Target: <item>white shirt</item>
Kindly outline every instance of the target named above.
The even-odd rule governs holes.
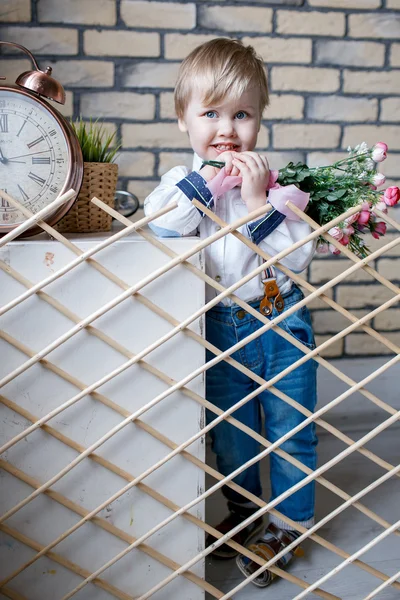
[[[202,239],[209,237],[219,230],[219,226],[207,216],[202,216],[186,195],[176,185],[191,172],[186,166],[176,166],[162,176],[160,183],[144,202],[144,213],[148,216],[164,207],[172,201],[176,201],[178,205],[175,209],[151,222],[150,226],[160,237],[195,235],[198,231]],[[228,234],[204,249],[206,273],[226,288],[237,282],[264,262],[262,258],[232,234]],[[286,219],[257,245],[268,254],[273,256],[305,237],[312,231],[307,223]],[[240,187],[235,187],[214,200],[212,211],[228,224],[248,214],[247,206],[242,199]],[[311,261],[316,245],[311,240],[281,260],[282,264],[297,273],[303,271]],[[265,296],[261,273],[236,290],[235,295],[246,301],[256,300]],[[282,295],[290,290],[292,281],[284,274],[276,268],[276,279]],[[206,301],[213,299],[219,292],[207,284],[206,289]],[[193,163],[193,171],[199,172],[202,161],[195,153]],[[244,236],[251,239],[249,230],[246,224],[238,229]],[[233,301],[229,298],[224,298],[223,305],[232,305]]]

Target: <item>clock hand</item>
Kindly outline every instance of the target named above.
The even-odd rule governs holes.
[[[27,156],[31,156],[33,155],[45,153],[50,151],[51,150],[46,150],[44,151],[31,153],[23,155],[12,157],[8,159],[5,159],[9,161],[20,158]]]
[[[4,156],[2,151],[0,147],[0,162],[4,164],[5,162],[6,164],[7,160]]]
[[[13,163],[26,164],[26,161],[22,161],[11,159],[5,159],[4,162],[9,163],[9,162]]]

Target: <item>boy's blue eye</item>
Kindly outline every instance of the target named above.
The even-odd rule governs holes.
[[[239,111],[236,115],[236,118],[240,120],[244,119],[245,117],[246,119],[247,113],[243,111]]]
[[[214,118],[214,117],[216,114],[216,112],[214,111],[208,111],[205,113],[206,117],[210,118]]]

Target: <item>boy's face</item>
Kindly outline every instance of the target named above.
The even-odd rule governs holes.
[[[194,91],[186,109],[184,118],[178,121],[179,129],[188,134],[192,148],[203,160],[217,160],[220,153],[227,151],[234,151],[238,152],[251,151],[255,148],[260,124],[259,94],[255,88],[250,88],[237,100],[226,99],[217,106],[205,106],[199,99],[202,94],[200,90]]]

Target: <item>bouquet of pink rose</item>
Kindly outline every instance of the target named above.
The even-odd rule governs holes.
[[[319,224],[323,225],[342,214],[352,207],[362,203],[362,210],[346,219],[328,232],[343,245],[348,247],[359,256],[364,257],[370,252],[361,236],[369,231],[376,240],[386,233],[386,223],[377,219],[373,209],[378,209],[386,213],[388,206],[394,206],[400,199],[400,189],[394,186],[378,192],[377,187],[385,183],[385,175],[376,172],[376,164],[386,159],[388,147],[385,143],[379,142],[370,148],[364,142],[354,148],[348,147],[349,156],[331,165],[311,168],[300,162],[296,164],[290,163],[284,168],[278,171],[271,171],[269,186],[270,201],[274,206],[273,196],[282,195],[282,201],[288,191],[294,196],[298,195],[301,203],[301,195],[308,199],[308,203],[305,212]],[[340,250],[321,237],[318,242],[317,251],[325,254],[330,251],[334,254],[340,254]],[[278,188],[286,188],[281,195]]]

